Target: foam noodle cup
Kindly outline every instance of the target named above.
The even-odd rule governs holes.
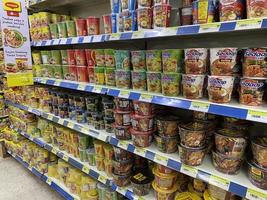
[[[147,90],[150,92],[157,93],[161,93],[162,90],[161,85],[161,73],[159,72],[147,72]]]
[[[236,72],[238,72],[236,67],[237,49],[238,48],[214,48],[210,49],[210,67],[211,75],[217,75],[221,76],[232,75]]]
[[[51,37],[51,39],[58,39],[59,37],[58,31],[58,27],[57,24],[49,24],[50,33]]]
[[[244,53],[243,70],[243,76],[250,77],[263,77],[267,78],[267,60],[266,62],[267,54],[267,48],[248,48],[250,49],[246,49]]]
[[[246,1],[247,7],[247,18],[252,18],[267,17],[267,2],[264,0],[248,0]]]
[[[116,87],[121,88],[129,89],[131,86],[131,71],[129,70],[115,70],[115,71]]]
[[[267,138],[266,136],[264,137],[259,137],[253,138],[252,143],[252,149],[253,157],[256,163],[261,167],[267,169]]]
[[[217,103],[226,103],[230,102],[231,98],[232,91],[233,87],[234,77],[230,76],[209,76],[208,79],[208,86],[207,90],[208,90],[209,101]]]
[[[162,94],[166,96],[178,96],[180,92],[180,86],[181,74],[177,73],[163,73],[161,78],[162,88]]]
[[[99,35],[100,33],[100,18],[98,18],[94,16],[90,16],[86,19],[87,27],[87,31],[88,35]]]
[[[133,68],[134,71],[146,71],[146,52],[143,50],[139,50],[141,51],[131,51],[131,61]]]
[[[179,49],[166,49],[162,51],[162,55],[163,71],[164,73],[173,72],[180,72],[181,70],[183,59],[183,50]]]
[[[182,82],[183,88],[183,95],[185,98],[192,99],[197,99],[202,98],[203,94],[203,87],[205,75],[197,75],[183,74],[183,78]]]
[[[68,60],[67,61],[69,65],[76,65],[75,54],[75,50],[69,49],[67,51],[67,58]]]
[[[58,37],[61,38],[67,38],[67,32],[66,23],[64,22],[59,22],[61,23],[57,23],[58,31]]]
[[[75,51],[76,65],[81,66],[85,66],[87,65],[86,58],[85,50],[83,49],[76,49]]]
[[[151,29],[152,27],[152,9],[149,7],[145,8],[141,8],[137,9],[137,16],[138,30],[147,29]]]
[[[87,29],[86,20],[84,19],[76,19],[75,24],[76,22],[76,27],[77,35],[80,36],[86,36],[87,34]]]
[[[146,59],[147,71],[154,72],[161,72],[162,70],[162,66],[161,61],[162,63],[161,54],[161,50],[147,50],[146,53]]]
[[[204,48],[195,48],[193,49],[185,49],[184,52],[185,56],[184,54],[185,60],[184,59],[185,66],[185,73],[188,74],[205,74],[207,69],[208,54],[208,50]]]
[[[267,80],[262,79],[252,78],[242,78],[240,84],[240,97],[239,99],[241,104],[249,105],[250,106],[259,106],[263,104],[263,98],[265,82]]]
[[[132,88],[135,90],[143,90],[145,91],[147,87],[147,85],[146,72],[144,71],[131,71],[132,83]]]

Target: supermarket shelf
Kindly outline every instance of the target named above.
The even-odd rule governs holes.
[[[210,184],[215,185],[228,191],[236,194],[242,197],[245,197],[252,200],[267,200],[267,192],[256,187],[248,180],[247,174],[243,168],[238,175],[231,176],[223,174],[215,170],[213,166],[210,158],[206,158],[201,166],[197,167],[192,167],[182,164],[180,159],[177,153],[171,154],[166,154],[159,152],[154,144],[147,148],[141,148],[135,147],[131,141],[121,141],[117,139],[113,136],[108,137],[108,142],[112,145],[117,146],[128,151],[148,159],[155,162],[163,165],[190,176],[196,178],[196,177]],[[107,133],[102,130],[97,132],[105,134]]]
[[[106,86],[101,86],[87,83],[83,83],[64,80],[43,78],[35,78],[35,82],[38,83],[54,86],[71,89],[82,91],[95,93],[102,94],[106,94],[111,96],[118,97],[127,98],[133,100],[137,100],[156,104],[185,109],[210,113],[229,117],[233,117],[263,123],[267,123],[267,106],[257,107],[251,107],[245,106],[233,101],[228,104],[218,104],[210,102],[204,99],[202,100],[192,100],[186,99],[182,97],[169,97],[157,94],[140,91],[129,90],[114,88]]]
[[[47,183],[50,187],[60,194],[64,199],[69,200],[77,200],[81,199],[77,196],[72,194],[71,195],[68,189],[57,181],[56,179],[46,176],[48,175],[43,174],[36,169],[36,168],[28,166],[30,165],[24,161],[23,160],[20,156],[16,155],[13,153],[9,151],[7,152],[20,163],[26,168],[29,170],[39,178],[43,181]]]
[[[36,42],[32,42],[32,46],[38,46],[36,47],[45,46],[61,45],[82,44],[99,42],[118,41],[126,40],[143,39],[161,37],[183,36],[188,35],[195,35],[211,33],[217,33],[230,32],[252,30],[259,30],[267,28],[267,18],[261,18],[257,19],[247,19],[235,21],[222,22],[208,23],[210,24],[192,25],[166,28],[159,30],[155,30],[151,29],[151,30],[128,32],[108,34],[106,35],[100,35],[79,37],[48,40],[40,41]]]
[[[32,137],[28,134],[20,130],[13,127],[10,127],[15,130],[26,138],[27,138],[41,147],[53,153],[73,166],[77,168],[100,182],[110,187],[115,191],[116,191],[120,193],[131,200],[141,200],[150,199],[153,197],[152,194],[150,194],[141,198],[133,194],[133,192],[131,188],[126,187],[122,188],[117,186],[117,185],[112,182],[112,177],[107,176],[105,172],[101,172],[94,166],[90,166],[90,165],[86,163],[81,161],[73,156],[64,151],[60,150],[57,147],[53,147],[53,145],[47,143],[40,138],[36,138]]]

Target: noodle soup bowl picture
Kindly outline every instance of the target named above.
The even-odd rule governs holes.
[[[12,47],[13,48],[17,48],[21,47],[26,40],[26,37],[23,37],[23,36],[19,31],[15,30],[8,29],[4,29],[4,37],[5,45],[8,46]]]

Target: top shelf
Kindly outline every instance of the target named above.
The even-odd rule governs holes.
[[[118,33],[108,34],[89,36],[84,36],[69,38],[65,38],[48,40],[33,42],[30,45],[38,47],[60,45],[85,44],[90,43],[97,43],[102,42],[117,41],[154,38],[165,37],[183,36],[190,35],[196,36],[197,35],[213,33],[238,32],[246,33],[248,31],[263,30],[267,28],[267,18],[263,18],[259,19],[247,19],[235,21],[223,22],[218,22],[206,24],[194,25],[164,28],[165,29],[157,30],[152,29],[150,30],[143,30],[139,31]]]

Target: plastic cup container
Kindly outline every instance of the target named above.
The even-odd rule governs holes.
[[[130,131],[132,136],[133,144],[138,147],[147,147],[151,145],[153,138],[153,136],[154,130],[145,132],[141,131],[137,131],[131,128]]]
[[[187,147],[183,145],[179,145],[178,147],[179,149],[179,153],[181,160],[181,162],[187,165],[192,166],[197,166],[201,165],[206,153],[206,147],[192,148]]]

